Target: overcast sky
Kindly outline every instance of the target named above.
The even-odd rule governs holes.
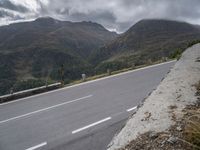
[[[23,21],[32,20],[39,17],[50,16],[61,20],[76,21],[91,21],[99,23],[106,27],[107,29],[112,30],[119,32],[123,32],[139,20],[147,18],[161,18],[177,20],[186,21],[195,24],[200,24],[200,0],[0,0],[0,25],[10,24],[8,23]]]

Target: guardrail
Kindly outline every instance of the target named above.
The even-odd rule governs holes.
[[[52,90],[56,89],[61,87],[61,83],[59,82],[57,83],[52,84],[45,86],[43,86],[31,89],[21,91],[10,94],[5,95],[1,96],[0,97],[0,103],[2,103],[10,101],[17,99],[22,98],[36,94]]]

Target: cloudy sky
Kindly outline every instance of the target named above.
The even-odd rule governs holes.
[[[195,24],[200,24],[200,0],[0,0],[0,25],[3,25],[15,22],[26,21],[36,19],[34,18],[49,16],[62,20],[77,21],[90,21],[97,22],[105,26],[107,29],[112,30],[119,32],[123,32],[129,28],[133,24],[142,19],[149,18],[161,18],[177,20],[186,21]]]

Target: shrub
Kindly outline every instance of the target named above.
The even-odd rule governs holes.
[[[191,116],[187,119],[185,130],[185,139],[188,143],[194,147],[194,149],[198,149],[199,150],[200,148],[200,111],[198,111],[197,114],[195,114]]]
[[[174,58],[178,59],[176,60],[180,59],[181,55],[183,51],[182,49],[178,48],[170,55],[171,60],[172,59],[176,59]]]
[[[198,43],[200,43],[200,40],[194,40],[190,42],[189,42],[187,46],[188,47],[190,47]]]

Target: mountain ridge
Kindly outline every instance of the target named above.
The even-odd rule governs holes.
[[[126,67],[139,62],[142,60],[152,59],[154,62],[158,58],[164,57],[168,57],[178,48],[183,48],[191,41],[200,39],[200,31],[199,26],[194,25],[184,22],[175,21],[171,20],[157,19],[145,19],[138,22],[131,27],[124,33],[120,35],[115,39],[100,49],[91,57],[91,61],[97,64],[103,61],[109,62],[116,61],[127,61]],[[140,62],[143,63],[145,62]]]

